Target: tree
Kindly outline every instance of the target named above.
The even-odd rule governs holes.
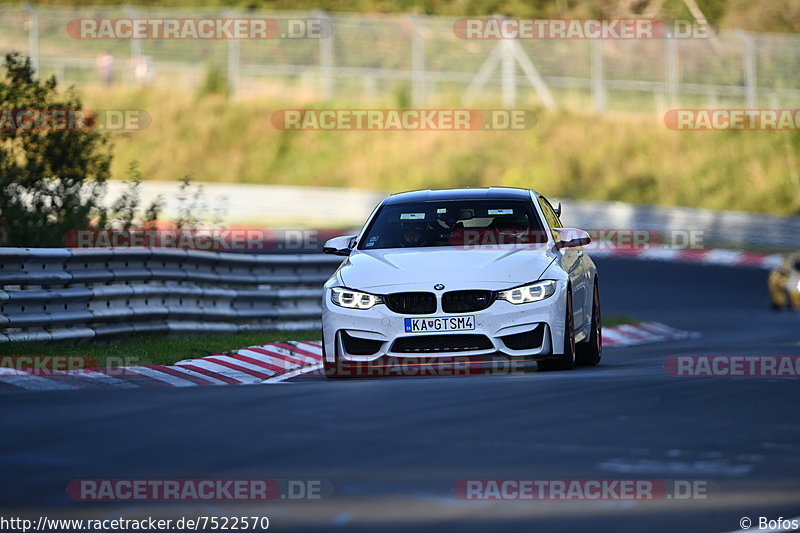
[[[52,247],[63,246],[66,231],[89,227],[93,218],[101,217],[103,209],[100,203],[104,195],[112,157],[108,136],[90,128],[47,129],[30,123],[23,124],[19,117],[61,111],[71,112],[79,117],[83,110],[81,100],[72,88],[60,96],[54,76],[42,82],[36,78],[29,59],[17,53],[7,54],[0,72],[0,223],[3,227],[7,246]]]

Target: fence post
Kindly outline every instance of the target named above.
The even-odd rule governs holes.
[[[131,57],[130,66],[133,71],[134,76],[133,77],[135,83],[135,70],[138,58],[142,56],[142,44],[140,39],[131,38],[130,42],[131,50]],[[131,6],[126,4],[124,7],[124,11],[129,17],[133,19],[137,18],[137,13]],[[129,80],[130,78],[130,72],[129,74]]]
[[[424,103],[426,99],[425,74],[425,54],[424,37],[419,19],[416,15],[410,14],[411,32],[411,50],[412,72],[412,105],[415,107],[421,107]]]
[[[321,95],[324,100],[332,100],[334,93],[334,74],[333,70],[334,58],[334,23],[333,19],[327,12],[314,10],[314,15],[321,20],[321,26],[327,30],[320,39],[320,53],[318,70],[320,79],[320,91]]]
[[[502,103],[505,108],[513,108],[516,104],[516,73],[514,55],[513,41],[504,38],[500,43],[501,47],[502,97]]]
[[[677,39],[670,37],[665,38],[666,46],[666,76],[667,84],[668,104],[670,108],[674,109],[678,106],[679,84],[678,49],[678,43]]]
[[[591,42],[591,77],[592,95],[596,112],[602,112],[606,110],[607,103],[607,99],[604,74],[603,41],[600,39],[593,39]]]
[[[240,40],[231,38],[227,40],[227,80],[229,95],[232,99],[238,93],[240,70]],[[234,14],[230,11],[226,11],[225,16],[232,20]]]
[[[22,7],[29,20],[29,54],[32,67],[34,71],[37,75],[40,75],[39,48],[39,35],[38,13],[36,7],[29,3],[27,3]]]
[[[745,48],[744,59],[745,81],[746,107],[753,110],[756,106],[757,96],[755,54],[755,48],[753,40],[748,34],[741,30],[735,30],[735,32],[742,41]]]
[[[719,99],[718,90],[711,88],[707,89],[707,106],[712,109],[718,108],[719,104]]]
[[[769,107],[772,109],[779,109],[781,105],[780,98],[779,94],[777,90],[771,90],[769,97],[769,103],[770,101]]]

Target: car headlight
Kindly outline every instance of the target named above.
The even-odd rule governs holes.
[[[333,288],[331,294],[331,301],[338,306],[350,309],[369,309],[378,304],[383,303],[383,298],[380,296],[344,288]]]
[[[505,300],[513,304],[521,304],[539,301],[543,300],[553,295],[556,289],[556,281],[552,280],[546,280],[532,284],[518,287],[502,291],[498,294],[498,299]]]

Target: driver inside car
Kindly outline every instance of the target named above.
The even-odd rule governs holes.
[[[423,246],[425,243],[425,229],[424,224],[414,223],[415,224],[408,223],[402,225],[401,238],[401,244],[405,247],[412,247]]]

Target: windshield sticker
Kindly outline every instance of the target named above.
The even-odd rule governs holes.
[[[424,220],[425,218],[425,213],[402,213],[400,216],[400,220]]]
[[[496,215],[509,215],[513,214],[513,209],[489,209],[487,214],[491,216]]]

